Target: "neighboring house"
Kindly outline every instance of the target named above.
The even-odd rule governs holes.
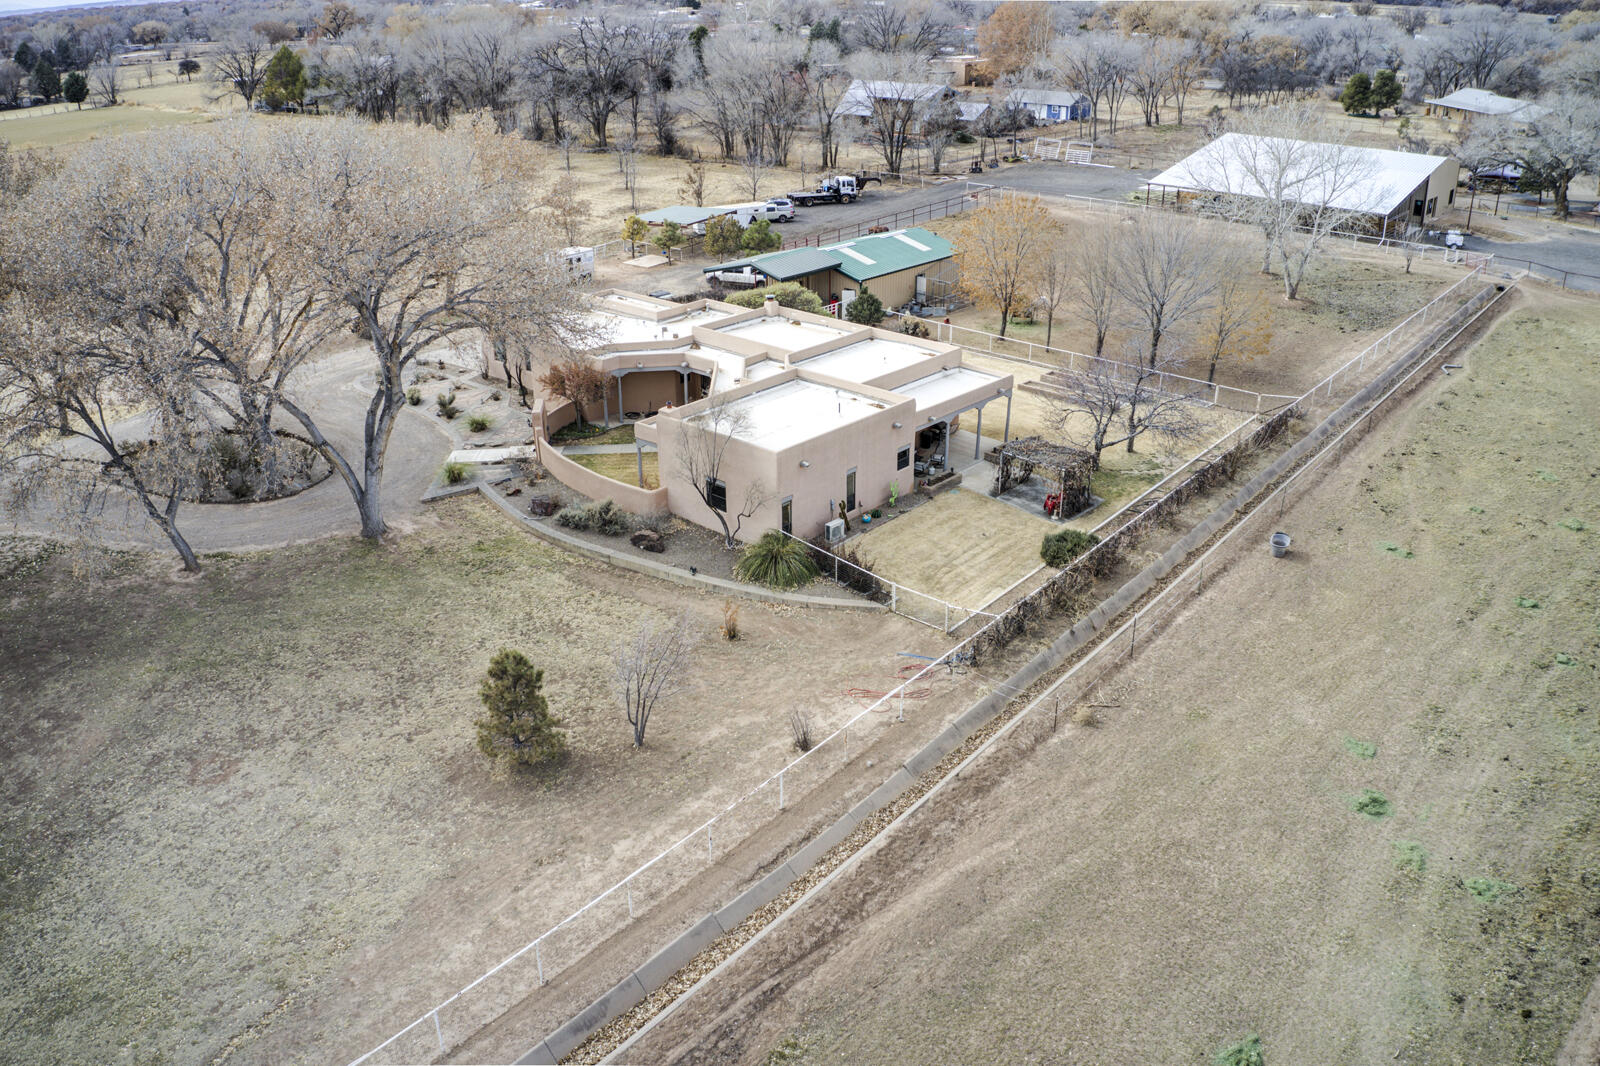
[[[1505,117],[1529,121],[1537,119],[1548,113],[1548,109],[1537,104],[1499,95],[1483,89],[1460,89],[1443,97],[1425,99],[1425,113],[1465,124],[1481,117]]]
[[[930,65],[936,73],[946,75],[949,85],[962,88],[971,86],[992,84],[992,79],[987,73],[985,60],[976,55],[967,54],[963,55],[939,55],[930,60]]]
[[[977,122],[989,110],[991,105],[984,101],[970,101],[962,100],[955,103],[961,122],[967,124]]]
[[[836,117],[853,117],[864,121],[872,116],[876,101],[911,101],[914,105],[927,106],[940,99],[954,98],[958,95],[955,90],[944,84],[892,81],[868,81],[853,80],[833,110]]]
[[[1291,189],[1297,181],[1304,185],[1297,202],[1331,207],[1370,216],[1373,229],[1387,229],[1390,222],[1421,223],[1453,205],[1461,166],[1453,158],[1370,148],[1348,148],[1363,157],[1371,175],[1356,187],[1346,188],[1327,201],[1316,199],[1321,182],[1314,174],[1315,153],[1320,149],[1336,150],[1339,146],[1308,142],[1294,142],[1228,132],[1148,181],[1146,190],[1164,204],[1170,192],[1181,205],[1186,194],[1191,200],[1208,195],[1259,196],[1263,193],[1241,162],[1255,155],[1283,154],[1277,146],[1294,143],[1305,149],[1306,174],[1287,183]]]
[[[1092,117],[1092,106],[1088,96],[1079,92],[1025,88],[1017,88],[1007,95],[1004,102],[1005,107],[1028,110],[1039,124],[1082,120],[1087,120]]]
[[[888,309],[912,302],[925,303],[943,300],[957,276],[950,242],[918,226],[814,248],[802,247],[733,261],[706,268],[705,273],[750,269],[773,281],[796,281],[814,292],[827,304],[839,303],[840,314],[866,284]]]
[[[606,339],[589,355],[609,379],[605,399],[588,413],[609,422],[614,414],[634,423],[637,442],[656,445],[661,489],[649,490],[602,480],[541,442],[540,452],[551,475],[588,495],[604,493],[637,514],[667,509],[706,528],[720,530],[720,523],[685,475],[682,457],[693,436],[717,421],[726,444],[707,494],[731,516],[740,512],[754,484],[762,503],[738,532],[744,541],[777,527],[801,537],[814,537],[843,509],[852,519],[972,459],[949,454],[957,417],[975,411],[980,448],[983,408],[1005,399],[1003,435],[1008,436],[1013,378],[965,367],[957,346],[783,308],[770,299],[762,309],[745,309],[706,299],[682,304],[609,289],[593,295],[589,322]],[[572,419],[569,405],[559,403],[554,414],[542,400],[535,422],[546,435]]]

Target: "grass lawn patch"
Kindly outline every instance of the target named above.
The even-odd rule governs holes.
[[[632,486],[639,486],[639,455],[631,453],[601,453],[597,454],[579,454],[566,456],[576,463],[613,480]],[[644,477],[644,488],[654,489],[659,487],[659,460],[657,452],[645,452],[642,458]]]
[[[1362,741],[1352,737],[1346,737],[1343,742],[1345,749],[1354,756],[1361,759],[1373,759],[1377,753],[1377,746],[1371,742]]]
[[[1393,814],[1393,807],[1390,801],[1380,792],[1370,789],[1366,789],[1350,803],[1353,810],[1370,818],[1377,819],[1387,818]]]
[[[587,422],[581,431],[575,423],[570,423],[555,432],[552,436],[552,442],[560,444],[575,443],[602,445],[635,443],[635,429],[632,423],[608,428]]]
[[[1395,865],[1401,869],[1421,872],[1426,869],[1428,855],[1426,850],[1420,843],[1410,840],[1396,840],[1392,845]]]

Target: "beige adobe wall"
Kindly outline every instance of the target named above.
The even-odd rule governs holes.
[[[646,371],[633,371],[619,379],[613,377],[611,389],[611,411],[614,416],[625,410],[648,414],[669,405],[680,406],[684,403],[682,376],[675,370]]]
[[[666,512],[669,508],[668,492],[664,489],[650,490],[612,480],[569,459],[547,441],[540,437],[537,443],[539,459],[552,476],[566,486],[595,500],[611,499],[623,510],[636,515],[654,515]]]
[[[913,445],[915,415],[915,403],[907,399],[852,424],[776,454],[773,501],[757,515],[759,530],[778,527],[781,499],[792,495],[794,534],[807,539],[820,534],[827,521],[838,516],[838,504],[845,496],[847,471],[856,469],[857,507],[849,512],[851,518],[887,504],[891,482],[897,482],[900,495],[914,491],[913,466],[897,471],[897,451]],[[810,464],[806,469],[798,466],[802,458]]]
[[[728,506],[727,518],[730,528],[739,521],[738,539],[745,542],[756,539],[765,531],[777,525],[776,511],[770,502],[749,518],[739,520],[750,486],[757,482],[763,494],[771,493],[776,477],[773,453],[736,439],[727,442],[717,472],[726,486]],[[684,475],[678,459],[677,441],[685,429],[679,419],[657,418],[653,436],[658,445],[659,458],[658,471],[667,507],[675,514],[720,534],[722,527],[716,515]]]

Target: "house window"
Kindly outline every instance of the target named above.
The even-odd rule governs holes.
[[[907,447],[899,450],[897,457],[896,469],[905,469],[910,465],[911,459],[911,448]]]
[[[1451,188],[1448,192],[1447,204],[1453,205],[1455,200],[1455,189]]]
[[[857,506],[856,479],[856,470],[853,469],[847,472],[846,481],[845,503],[847,511],[854,511]]]
[[[708,504],[717,511],[726,512],[727,508],[727,499],[726,486],[723,481],[707,477],[706,482],[706,496]]]
[[[793,522],[792,518],[793,502],[793,497],[786,497],[781,504],[781,528],[782,532],[793,535]]]
[[[1413,215],[1416,217],[1422,217],[1424,209],[1424,201],[1420,199],[1414,201],[1413,206]]]
[[[1429,199],[1427,206],[1427,213],[1430,217],[1436,214],[1437,206],[1437,197]]]

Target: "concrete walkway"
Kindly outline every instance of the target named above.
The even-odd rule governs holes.
[[[178,527],[197,552],[267,549],[339,535],[358,535],[361,526],[353,498],[343,479],[336,474],[296,496],[270,502],[241,504],[183,504],[178,513]],[[325,433],[351,463],[360,463],[367,406],[371,397],[371,352],[351,348],[316,361],[293,384],[291,394],[309,409]],[[387,523],[402,527],[423,509],[422,495],[430,489],[454,441],[428,407],[406,407],[400,412],[386,453],[381,497]],[[167,539],[151,524],[131,496],[113,492],[109,506],[97,520],[100,542],[110,546],[171,550]],[[52,507],[41,505],[13,519],[16,530],[51,537],[65,526]],[[298,425],[282,419],[285,428],[298,429]]]

